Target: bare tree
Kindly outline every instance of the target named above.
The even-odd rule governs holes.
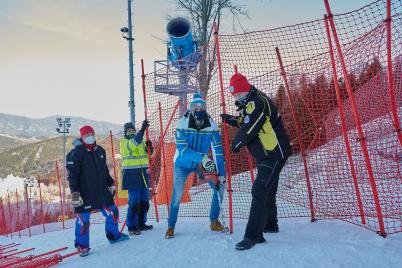
[[[245,6],[246,1],[222,0],[171,0],[176,4],[177,8],[186,12],[191,20],[194,28],[194,32],[201,50],[202,56],[199,68],[199,75],[198,79],[201,93],[205,97],[207,94],[215,63],[215,51],[212,52],[208,51],[209,47],[208,46],[213,33],[213,23],[216,22],[219,30],[222,16],[226,11],[233,16],[233,20],[237,20],[240,25],[239,16],[244,16],[248,17],[248,12]]]

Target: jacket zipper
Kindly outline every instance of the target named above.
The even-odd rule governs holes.
[[[198,140],[200,131],[198,130],[197,129],[197,133],[196,146],[196,150],[198,150]],[[193,163],[195,163],[194,160]],[[195,166],[196,166],[196,165],[195,164]]]

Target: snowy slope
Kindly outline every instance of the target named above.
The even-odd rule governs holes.
[[[362,228],[340,221],[319,221],[311,224],[307,219],[288,219],[280,220],[280,234],[265,235],[268,244],[258,245],[249,251],[241,252],[235,250],[234,245],[242,236],[246,224],[244,220],[234,222],[235,234],[227,236],[221,233],[210,233],[207,219],[200,218],[196,219],[179,219],[176,229],[176,238],[168,240],[163,239],[167,225],[165,221],[158,223],[153,222],[155,229],[117,244],[109,245],[104,235],[104,228],[102,224],[91,224],[91,253],[87,258],[74,257],[65,260],[59,267],[158,267],[307,267],[402,267],[402,234],[396,234],[385,239]],[[23,248],[36,247],[36,254],[49,250],[65,246],[71,246],[67,251],[72,252],[73,229],[47,233],[30,238],[14,239],[13,242],[22,242]],[[10,243],[11,239],[0,237],[0,244]]]

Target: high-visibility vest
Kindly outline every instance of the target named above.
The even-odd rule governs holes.
[[[145,141],[139,144],[136,143],[135,140],[131,139],[122,138],[120,141],[120,152],[122,159],[122,169],[129,169],[148,168],[148,157],[146,148],[145,143]]]

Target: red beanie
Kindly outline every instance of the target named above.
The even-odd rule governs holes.
[[[230,82],[229,90],[232,95],[238,93],[244,92],[248,93],[250,91],[251,87],[246,77],[239,73],[236,73],[231,77]]]
[[[96,135],[95,134],[94,130],[91,126],[87,125],[85,127],[84,125],[81,129],[80,127],[80,137],[82,138],[87,135],[90,134]]]

